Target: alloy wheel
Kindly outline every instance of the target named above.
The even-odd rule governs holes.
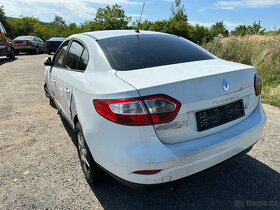
[[[87,149],[85,143],[84,137],[83,137],[82,133],[78,132],[77,136],[78,142],[78,147],[81,163],[82,166],[84,171],[87,173],[90,173],[90,166],[88,160],[88,154]]]

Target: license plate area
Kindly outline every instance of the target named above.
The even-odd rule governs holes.
[[[213,128],[237,119],[244,116],[245,114],[244,109],[243,100],[239,100],[237,101],[232,103],[217,107],[197,112],[196,111],[197,129],[200,132],[208,129]]]

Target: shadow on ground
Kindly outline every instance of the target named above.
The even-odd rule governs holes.
[[[154,191],[136,191],[127,187],[111,178],[106,182],[99,185],[91,186],[92,191],[100,202],[104,209],[194,209],[236,209],[240,208],[253,209],[280,209],[280,174],[261,162],[249,155],[246,155],[223,167],[199,177],[190,180],[186,179],[179,181],[179,189],[175,191],[171,191],[169,187]],[[76,144],[74,132],[65,120],[61,119],[74,144]]]
[[[12,58],[14,59],[8,58],[0,58],[0,66],[3,64],[15,61],[17,58]]]

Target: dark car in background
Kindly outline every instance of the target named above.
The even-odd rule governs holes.
[[[38,37],[34,36],[20,36],[16,38],[13,41],[15,52],[17,54],[20,52],[25,52],[38,54],[47,51],[46,46],[46,45],[42,39]]]
[[[51,54],[52,52],[56,52],[58,48],[65,39],[64,37],[54,37],[50,38],[50,39],[46,41],[46,45],[48,54]]]

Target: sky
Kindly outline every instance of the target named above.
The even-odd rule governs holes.
[[[170,8],[174,0],[0,0],[0,5],[3,5],[7,16],[11,17],[30,16],[38,18],[42,21],[47,22],[53,20],[54,16],[57,15],[61,16],[68,23],[72,22],[79,23],[83,22],[87,20],[92,20],[95,16],[97,8],[103,7],[116,3],[122,6],[126,15],[131,16],[134,20],[139,18],[141,11],[143,2],[146,3],[142,19],[143,20],[147,19],[153,21],[157,20],[168,19],[170,15]],[[263,26],[268,30],[272,30],[280,28],[280,0],[225,0],[221,1],[217,0],[182,0],[181,3],[185,7],[189,22],[191,25],[198,24],[203,25],[208,27],[218,21],[224,21],[225,25],[231,30],[236,26],[242,24],[251,24],[256,21],[261,21],[261,25]]]

